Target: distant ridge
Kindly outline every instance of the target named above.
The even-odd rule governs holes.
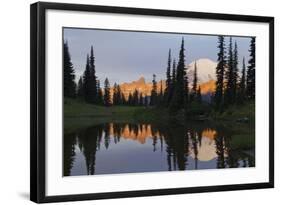
[[[196,60],[197,67],[198,81],[201,88],[201,92],[204,96],[204,94],[209,94],[215,90],[215,84],[216,76],[215,72],[217,63],[211,60],[206,58],[204,58]],[[146,82],[145,78],[141,75],[140,78],[131,82],[120,83],[120,87],[123,94],[124,92],[124,94],[127,99],[130,93],[132,94],[135,90],[137,90],[145,96],[150,96],[152,88],[152,82]],[[194,73],[195,61],[194,61],[187,66],[187,73],[190,84],[191,86],[193,79]],[[165,80],[162,80],[157,82],[157,91],[160,92],[161,83],[162,84],[162,88],[164,93],[165,87]],[[111,88],[111,93],[113,93],[113,88]]]
[[[143,96],[150,96],[152,88],[152,82],[146,82],[145,78],[142,75],[139,79],[134,81],[130,82],[121,83],[120,86],[122,93],[124,93],[125,98],[129,98],[128,97],[131,92],[132,95],[135,90],[139,91],[138,92],[143,94]],[[158,82],[157,83],[157,91],[160,92],[161,84],[162,82],[162,89],[164,93],[165,86],[165,82],[166,81],[162,80]],[[113,88],[111,88],[111,92],[113,92]]]

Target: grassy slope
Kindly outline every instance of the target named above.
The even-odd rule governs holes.
[[[77,100],[69,99],[65,99],[64,108],[64,128],[65,132],[70,132],[74,130],[92,125],[103,123],[111,121],[112,122],[123,122],[121,121],[128,122],[135,122],[135,112],[146,108],[140,107],[118,106],[107,107],[95,105],[88,104],[84,102]]]
[[[229,106],[225,111],[221,113],[217,112],[213,112],[209,115],[214,119],[217,120],[221,120],[234,121],[241,118],[247,117],[251,123],[254,123],[255,119],[255,103],[253,102],[248,102],[242,105],[237,105]]]
[[[109,122],[127,122],[134,123],[143,122],[141,123],[150,122],[148,123],[155,122],[159,123],[166,122],[169,117],[168,113],[162,108],[148,108],[140,106],[115,106],[107,107],[89,104],[75,99],[65,99],[64,108],[64,129],[66,133],[71,132],[77,129],[86,127],[97,124]]]
[[[67,99],[64,105],[64,113],[65,117],[113,117],[118,114],[118,118],[131,118],[133,115],[135,110],[144,109],[141,107],[117,106],[107,107],[89,104],[86,103],[78,100],[73,100]]]

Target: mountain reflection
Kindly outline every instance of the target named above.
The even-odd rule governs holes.
[[[199,123],[199,124],[190,123],[185,125],[165,125],[143,124],[117,123],[106,123],[93,126],[64,136],[64,176],[77,175],[111,174],[116,173],[144,172],[153,171],[168,171],[179,170],[202,169],[221,168],[250,167],[255,166],[255,159],[253,149],[240,149],[233,145],[232,141],[234,137],[224,127],[212,126]]]

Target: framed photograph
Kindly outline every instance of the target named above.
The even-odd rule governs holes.
[[[267,188],[274,188],[274,18],[270,17],[164,10],[39,2],[31,5],[31,178],[31,200],[37,203],[175,194]]]

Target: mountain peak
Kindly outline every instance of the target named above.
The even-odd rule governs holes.
[[[141,84],[145,84],[145,79],[142,75],[136,82]]]
[[[217,63],[207,58],[200,58],[202,59],[197,59],[197,60],[190,63],[187,67],[187,74],[191,83],[192,79],[193,80],[195,66],[195,62],[196,62],[198,78],[199,83],[203,83],[207,82],[211,80],[216,80],[216,69]]]
[[[215,63],[215,62],[208,58],[202,58],[198,59],[192,62],[191,64],[196,62],[197,63],[202,63],[200,64],[204,63],[208,63],[211,64]]]

